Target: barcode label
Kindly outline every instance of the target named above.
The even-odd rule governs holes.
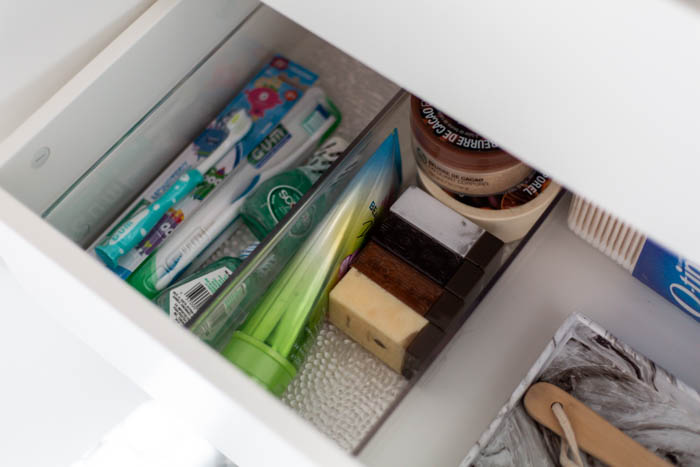
[[[218,289],[232,273],[227,267],[223,266],[211,272],[191,280],[172,289],[169,294],[169,300],[170,316],[172,320],[182,325],[186,324]]]
[[[197,284],[191,289],[186,294],[186,296],[194,308],[199,309],[210,296],[212,295],[206,288],[203,284]]]

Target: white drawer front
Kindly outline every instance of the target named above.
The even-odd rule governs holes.
[[[700,261],[700,218],[691,214],[700,172],[697,110],[700,106],[700,16],[693,2],[657,0],[592,1],[574,4],[552,0],[522,3],[446,1],[436,2],[372,1],[305,1],[266,0],[266,3],[354,57],[478,131],[557,179],[561,184],[594,201],[656,239],[692,259]]]
[[[152,396],[190,422],[222,452],[242,465],[281,465],[288,462],[292,465],[357,465],[355,461],[228,362],[186,330],[172,324],[164,314],[83,251],[6,193],[0,190],[0,236],[3,240],[0,254],[15,277],[28,288],[44,310]]]

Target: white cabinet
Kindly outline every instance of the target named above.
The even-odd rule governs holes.
[[[335,465],[449,465],[460,461],[567,313],[583,310],[695,387],[699,368],[692,361],[698,326],[566,231],[562,220],[565,206],[561,204],[484,302],[355,459],[187,331],[170,323],[157,309],[85,253],[84,247],[221,107],[240,84],[275,51],[319,62],[338,51],[276,12],[251,0],[160,1],[140,18],[0,146],[0,255],[17,278],[29,288],[44,310],[145,391],[192,424],[215,446],[240,465]],[[566,36],[589,71],[601,69],[609,55],[588,63],[606,36],[576,34],[587,15],[565,22],[554,21],[566,15],[552,1],[536,5],[525,12],[475,4],[471,13],[459,4],[406,9],[406,4],[271,2],[272,6],[392,80],[430,100],[570,186],[614,209],[697,258],[688,233],[670,234],[679,225],[680,203],[672,203],[657,226],[642,214],[651,197],[642,188],[654,149],[633,138],[660,123],[674,145],[665,168],[670,171],[676,163],[699,164],[678,155],[692,134],[681,131],[691,115],[677,107],[674,122],[649,120],[636,110],[642,90],[664,76],[645,75],[605,112],[595,105],[598,100],[611,97],[625,76],[625,62],[608,64],[609,81],[593,80],[593,73],[577,75],[571,59],[544,63],[556,46],[534,33],[541,21],[563,33],[566,23],[573,29]],[[375,73],[343,55],[349,84],[342,91],[366,103],[365,112],[347,115],[355,136],[387,102],[396,85],[380,79],[381,89],[367,87],[360,78]],[[642,10],[663,12],[660,21],[694,22],[694,14],[648,1]],[[688,108],[697,96],[686,86],[694,75],[678,77],[677,95],[687,92]],[[689,195],[690,189],[680,183],[661,186],[663,196]],[[343,84],[343,76],[328,70],[334,87]],[[681,181],[691,182],[692,170],[678,172]],[[622,186],[631,195],[608,200]],[[541,271],[542,283],[535,280],[528,267]],[[645,102],[660,106],[653,93]],[[537,11],[549,13],[533,23]],[[638,306],[626,308],[626,296]],[[638,163],[630,164],[632,154],[639,154]],[[629,34],[638,30],[630,19]],[[689,229],[698,233],[698,220]]]
[[[508,149],[531,164],[550,173],[565,186],[603,206],[667,246],[696,261],[700,261],[700,222],[692,216],[694,191],[700,171],[700,147],[697,142],[699,126],[696,111],[700,104],[700,56],[700,12],[693,2],[655,0],[607,2],[600,0],[573,5],[552,0],[516,4],[484,1],[468,2],[453,0],[436,2],[368,1],[293,2],[282,0],[267,0],[268,4],[361,61]]]

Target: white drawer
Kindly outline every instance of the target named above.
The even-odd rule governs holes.
[[[143,389],[190,422],[225,454],[240,465],[356,465],[360,463],[187,331],[170,323],[164,314],[86,254],[83,249],[153,176],[195,135],[272,52],[281,52],[294,60],[308,42],[319,43],[311,34],[277,13],[252,1],[210,0],[205,12],[199,1],[159,1],[0,147],[0,256],[43,305],[45,310]],[[498,409],[563,317],[573,310],[607,278],[624,283],[625,293],[634,293],[637,300],[655,297],[622,273],[609,268],[602,257],[587,266],[604,270],[600,277],[589,278],[584,291],[573,293],[571,307],[559,296],[547,306],[565,305],[556,311],[533,309],[542,303],[531,303],[530,317],[538,331],[524,329],[525,318],[519,318],[517,327],[502,334],[516,355],[503,375],[492,364],[508,356],[502,348],[496,357],[475,361],[473,355],[499,351],[493,339],[471,339],[470,332],[494,333],[515,307],[514,301],[486,301],[448,347],[360,453],[360,460],[372,465],[440,465],[458,462]],[[365,89],[361,80],[353,85],[359,96],[372,96],[368,112],[349,116],[355,134],[383,107],[395,86],[388,82],[382,90]],[[558,217],[548,220],[534,245],[525,246],[530,258],[541,248],[551,260],[547,239],[584,246],[562,232],[561,205]],[[606,310],[594,317],[615,331],[626,330],[634,347],[634,329],[644,336],[663,319],[647,307],[651,323],[626,326]],[[658,299],[652,305],[674,315],[666,324],[681,335],[675,346],[686,352],[693,348],[693,334],[684,327],[689,320]],[[670,357],[653,346],[641,349],[674,369]],[[562,262],[577,260],[589,250],[575,248]],[[692,376],[693,366],[676,364],[680,378]],[[325,45],[321,53],[305,58],[319,61],[333,48]],[[491,392],[488,377],[503,386]],[[367,73],[348,56],[347,65]],[[147,161],[138,156],[146,151],[151,155]],[[524,259],[518,258],[521,279]],[[491,314],[495,307],[512,307]],[[545,286],[536,295],[546,296]]]

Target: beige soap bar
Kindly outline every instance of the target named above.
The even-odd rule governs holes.
[[[329,318],[333,324],[397,372],[401,373],[406,348],[421,329],[427,325],[428,321],[408,306],[353,267],[343,278],[330,293]]]

